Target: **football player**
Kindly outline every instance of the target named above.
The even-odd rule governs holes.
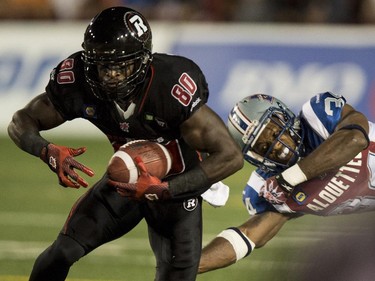
[[[126,7],[114,7],[105,10],[94,17],[85,31],[82,51],[78,51],[62,61],[53,69],[45,92],[32,99],[26,106],[15,113],[8,129],[11,139],[23,150],[42,159],[57,176],[62,186],[76,188],[89,186],[87,181],[80,175],[81,171],[88,176],[94,176],[93,170],[78,162],[75,157],[85,152],[85,147],[76,149],[50,142],[41,136],[41,131],[55,128],[67,121],[82,118],[90,122],[106,135],[115,150],[123,144],[136,139],[145,139],[165,144],[181,158],[162,181],[143,170],[137,184],[108,183],[107,175],[103,176],[73,207],[65,224],[54,243],[37,258],[30,277],[32,281],[53,281],[65,280],[71,265],[96,248],[129,232],[144,218],[148,223],[150,243],[156,258],[156,280],[195,280],[201,252],[202,220],[201,194],[213,184],[239,170],[243,164],[242,154],[223,122],[206,104],[209,93],[204,74],[194,62],[184,57],[157,53],[152,53],[152,33],[148,22],[140,13]],[[197,151],[207,153],[208,157],[202,160]],[[157,201],[147,201],[145,194],[151,195]]]
[[[344,97],[326,91],[315,96],[305,103],[297,117],[282,101],[272,96],[260,94],[246,97],[236,104],[229,115],[228,128],[240,146],[245,160],[256,167],[250,176],[243,192],[243,201],[250,215],[249,219],[239,226],[227,228],[211,241],[203,250],[199,269],[200,273],[228,266],[247,256],[256,248],[260,248],[273,238],[288,220],[307,214],[327,216],[375,210],[375,181],[373,176],[375,167],[375,132],[374,124],[368,121],[366,117],[347,103]]]

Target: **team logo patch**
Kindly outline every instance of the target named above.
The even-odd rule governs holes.
[[[154,116],[151,114],[146,113],[144,116],[144,119],[147,121],[153,121],[154,120]]]
[[[250,96],[250,99],[257,99],[263,101],[267,101],[272,104],[273,102],[273,100],[274,98],[270,96],[262,94],[258,94],[256,95]]]
[[[93,105],[84,105],[84,116],[88,118],[95,118],[97,117],[96,112],[96,107]]]
[[[55,170],[57,167],[57,161],[55,157],[50,156],[49,161],[48,161],[50,166],[54,168]]]
[[[121,130],[125,132],[129,132],[129,128],[130,126],[128,122],[123,122],[119,124]]]
[[[124,16],[124,22],[131,35],[137,40],[141,42],[144,41],[148,40],[150,36],[150,28],[148,25],[147,21],[140,15],[134,12],[126,12]]]
[[[198,199],[196,198],[190,198],[192,199],[188,199],[183,202],[183,206],[185,210],[190,211],[191,211],[195,210],[198,205]]]
[[[167,127],[166,126],[166,122],[163,120],[159,118],[155,117],[155,121],[158,125],[159,126],[163,128]]]

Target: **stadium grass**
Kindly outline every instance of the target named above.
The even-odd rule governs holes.
[[[0,200],[0,281],[22,281],[27,280],[35,259],[55,238],[63,224],[72,204],[85,190],[66,189],[59,186],[55,175],[38,158],[30,156],[18,149],[5,135],[0,140],[0,178],[2,182]],[[197,281],[250,280],[254,281],[275,280],[291,280],[295,270],[303,265],[304,249],[316,245],[324,234],[334,235],[345,233],[354,229],[362,229],[367,222],[373,220],[369,215],[356,215],[328,218],[307,216],[289,222],[273,240],[262,249],[254,251],[251,256],[227,268],[199,275]],[[155,261],[148,242],[146,225],[143,221],[128,235],[101,247],[79,261],[71,269],[68,280],[73,281],[119,281],[138,281],[153,280],[155,268]],[[249,217],[241,201],[241,193],[252,167],[246,163],[244,169],[223,181],[231,187],[230,199],[225,207],[215,208],[207,204],[204,205],[204,245],[222,230],[230,226],[238,226]],[[52,142],[74,147],[87,146],[87,152],[78,159],[96,171],[96,175],[88,180],[91,185],[100,178],[113,151],[105,139],[65,139],[49,138]]]

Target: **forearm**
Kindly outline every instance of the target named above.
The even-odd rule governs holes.
[[[203,170],[207,175],[211,183],[215,183],[224,179],[230,176],[242,168],[244,164],[243,156],[237,145],[229,142],[225,143],[216,146],[221,150],[211,152],[207,158],[203,160],[200,164]]]
[[[357,130],[341,130],[336,132],[309,155],[297,163],[306,176],[307,180],[311,179],[330,171],[336,170],[349,162],[364,149],[367,147],[367,140],[364,138],[363,133]]]
[[[200,166],[206,175],[211,184],[221,180],[229,176],[243,167],[244,160],[241,152],[238,146],[228,132],[228,131],[220,117],[207,106],[202,106],[189,120],[184,122],[181,126],[181,132],[186,144],[198,151],[205,152],[209,155],[200,164]]]
[[[192,196],[200,194],[206,191],[212,184],[205,173],[199,165],[198,166],[189,171],[182,174],[172,179],[168,183],[168,187],[171,194],[173,198],[177,199],[178,198],[183,198],[187,196]]]
[[[49,142],[39,135],[39,130],[36,124],[29,118],[24,114],[17,112],[13,117],[11,122],[8,127],[8,133],[10,137],[14,142],[17,146],[26,152],[39,157],[41,151],[44,146],[48,145]]]
[[[174,198],[190,194],[200,194],[204,192],[213,184],[229,176],[241,168],[243,164],[242,155],[235,153],[228,155],[227,159],[223,158],[222,152],[217,154],[213,153],[201,162],[194,168],[189,171],[182,174],[169,181],[169,187],[171,194]]]
[[[65,122],[64,118],[56,110],[45,93],[44,93],[32,99],[26,106],[15,113],[8,127],[8,133],[10,137],[19,148],[35,156],[39,156],[42,148],[48,144],[48,141],[43,138],[40,134],[40,131],[54,128]]]
[[[203,248],[199,266],[199,273],[202,273],[220,268],[226,267],[248,256],[255,248],[259,248],[263,246],[274,237],[288,220],[290,216],[274,212],[264,212],[264,213],[251,216],[250,219],[238,227],[231,227],[223,231],[208,244]]]
[[[49,141],[46,140],[38,134],[36,134],[32,132],[26,132],[21,136],[20,147],[20,148],[29,153],[35,156],[40,157],[42,149],[48,145]]]
[[[336,171],[350,161],[364,149],[368,146],[368,142],[362,130],[349,130],[345,129],[337,131],[332,135],[311,153],[297,163],[283,171],[283,172],[267,179],[259,192],[260,195],[273,204],[280,204],[285,203],[290,195],[293,191],[294,187],[304,182],[322,175],[329,172]]]

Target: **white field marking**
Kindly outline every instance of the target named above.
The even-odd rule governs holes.
[[[111,257],[119,257],[127,263],[131,263],[135,265],[144,264],[154,265],[155,259],[151,251],[148,238],[146,231],[141,238],[129,238],[125,236],[121,238],[101,246],[84,258],[92,263],[103,262],[104,259],[111,263]],[[47,227],[60,228],[65,220],[66,216],[61,214],[49,214],[18,212],[0,212],[0,229],[4,226],[20,226]],[[33,260],[54,241],[28,241],[0,240],[0,260]],[[326,227],[324,232],[310,230],[306,231],[300,230],[296,230],[287,235],[280,235],[275,237],[267,244],[267,248],[272,248],[276,249],[285,248],[297,248],[301,246],[305,246],[311,243],[315,243],[328,232],[333,235],[342,234],[346,229],[340,229],[334,227]],[[283,263],[274,261],[258,261],[252,258],[250,263],[244,262],[243,266],[255,268],[261,265],[263,268],[280,267],[287,266]],[[203,237],[203,245],[207,245],[210,240],[216,236],[216,233],[210,233],[204,232]]]
[[[140,265],[155,266],[155,258],[151,252],[148,254],[144,253],[128,253],[118,244],[111,245],[107,244],[95,250],[87,256],[83,257],[86,263],[93,264],[103,265],[107,263],[113,263],[113,258],[121,259],[122,263],[126,264],[127,266],[132,265]],[[18,261],[25,260],[35,260],[40,253],[48,246],[48,243],[42,242],[30,242],[8,241],[0,241],[0,260],[14,260]],[[249,258],[251,259],[245,259],[237,265],[244,269],[263,270],[271,270],[289,268],[292,266],[297,268],[301,265],[297,265],[295,260],[289,261],[280,261],[270,260],[266,261],[263,259]],[[143,240],[141,239],[133,239],[136,240]],[[133,241],[128,244],[134,243]]]
[[[92,252],[87,256],[93,259],[107,257],[121,257],[126,260],[127,255],[131,261],[133,259],[134,264],[143,263],[147,260],[150,265],[154,264],[154,258],[151,251],[146,232],[144,238],[130,238],[124,237],[103,245]],[[0,260],[23,260],[34,259],[54,241],[47,242],[31,241],[0,240]],[[318,239],[312,237],[317,234],[310,232],[308,236],[302,237],[276,237],[271,241],[269,242],[268,247],[278,248],[287,247],[297,247],[316,242]],[[203,245],[207,245],[209,241],[203,241]],[[207,234],[208,237],[212,237],[215,235]],[[149,251],[149,255],[145,253]]]
[[[136,242],[136,244],[143,244],[143,250],[146,250],[146,245],[149,243],[145,243],[144,239],[129,239],[129,245],[124,247],[118,243],[112,243],[104,245],[95,250],[87,256],[82,259],[91,264],[99,264],[112,263],[114,258],[120,257],[124,264],[129,265],[140,265],[155,266],[155,259],[151,252],[148,254],[143,252],[141,253],[127,253],[127,249]],[[1,241],[0,239],[0,262],[3,260],[35,260],[36,258],[49,244],[44,242],[39,242]],[[245,269],[267,270],[271,270],[295,267],[297,268],[301,266],[296,260],[286,261],[280,261],[270,260],[266,261],[263,259],[249,258],[251,259],[244,259],[238,266]],[[298,245],[290,244],[283,246],[288,248],[293,247],[298,247]]]
[[[121,257],[127,260],[127,255],[129,260],[133,260],[137,263],[144,263],[146,259],[150,264],[154,264],[154,259],[147,239],[124,238],[122,242],[114,242],[108,243],[98,248],[88,255],[89,256],[98,258],[109,257]],[[0,240],[0,260],[23,260],[34,259],[53,242],[24,241]],[[149,251],[149,256],[147,253]]]
[[[48,226],[53,227],[62,227],[68,215],[68,213],[64,215],[60,214],[42,213],[18,212],[0,212],[0,225],[23,226],[28,227],[26,226],[48,227]]]

